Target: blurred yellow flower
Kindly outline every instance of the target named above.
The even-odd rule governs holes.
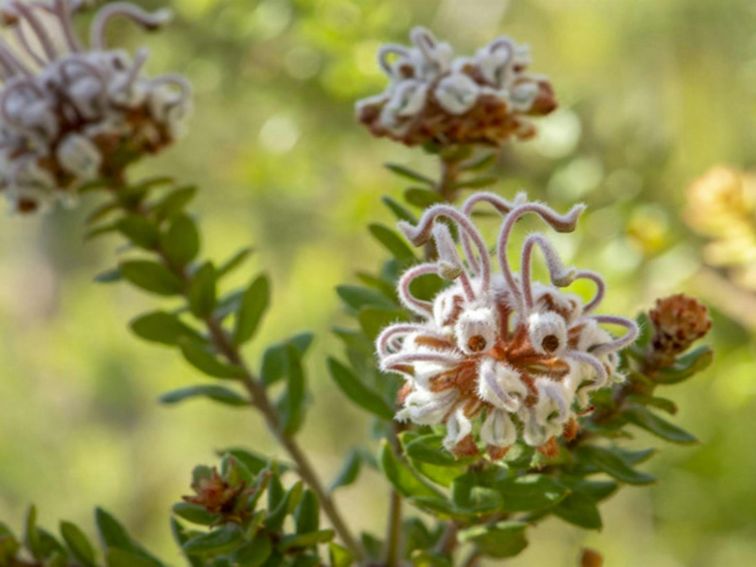
[[[711,239],[704,249],[704,259],[710,265],[728,268],[735,282],[749,289],[756,290],[756,173],[739,171],[725,166],[716,166],[691,184],[687,192],[687,202],[684,216],[686,221],[693,230]]]

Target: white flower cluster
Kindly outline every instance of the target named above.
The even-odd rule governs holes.
[[[84,47],[73,29],[72,15],[85,5],[85,1],[63,0],[37,1],[5,0],[0,9],[0,19],[6,30],[5,37],[0,37],[0,76],[4,84],[0,93],[0,189],[18,212],[30,212],[75,192],[76,188],[99,177],[119,174],[125,165],[147,153],[159,151],[177,137],[190,105],[190,87],[183,77],[171,74],[148,79],[144,74],[143,66],[147,57],[147,50],[139,50],[133,58],[123,51],[107,48],[105,40],[106,25],[116,16],[125,16],[152,30],[169,20],[170,14],[164,10],[150,14],[129,3],[115,2],[100,9],[92,21],[89,48]]]
[[[530,115],[544,115],[557,106],[547,79],[525,72],[530,60],[528,48],[507,37],[500,37],[481,49],[473,57],[456,57],[449,43],[437,41],[429,31],[423,28],[414,28],[410,35],[413,47],[389,44],[379,51],[379,62],[391,82],[384,92],[357,102],[358,117],[377,135],[385,135],[409,144],[433,141],[461,143],[466,142],[500,143],[512,136],[527,138],[533,134],[533,127],[523,116]]]
[[[427,209],[416,226],[400,222],[400,228],[416,246],[433,239],[439,258],[410,268],[399,280],[398,293],[403,304],[421,319],[416,323],[397,323],[386,328],[377,339],[377,351],[383,371],[401,373],[407,381],[400,396],[402,407],[396,418],[424,425],[446,424],[445,448],[458,454],[477,454],[478,439],[493,457],[501,457],[519,438],[532,447],[554,448],[556,438],[577,432],[577,417],[590,410],[589,393],[623,378],[617,374],[618,351],[634,341],[638,332],[635,322],[621,317],[593,314],[604,294],[605,286],[601,277],[594,272],[565,267],[549,241],[541,233],[530,234],[523,243],[519,275],[511,270],[507,247],[514,224],[525,214],[535,214],[559,232],[572,232],[583,209],[580,204],[562,216],[542,203],[528,202],[522,193],[511,203],[488,191],[472,195],[460,208],[438,204]],[[493,274],[488,249],[471,218],[475,206],[488,202],[503,216],[496,254],[501,271]],[[430,302],[418,299],[409,291],[413,280],[431,273],[453,281]],[[542,251],[551,278],[548,284],[531,281],[532,256],[536,247]],[[594,282],[597,291],[589,302],[562,289],[580,278]],[[604,323],[626,328],[624,335],[617,339],[601,327]],[[461,252],[452,238],[448,223],[454,226],[460,236]]]

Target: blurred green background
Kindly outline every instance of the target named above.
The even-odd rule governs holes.
[[[249,355],[253,361],[266,343],[305,328],[318,333],[309,368],[314,397],[303,439],[326,478],[335,472],[346,449],[369,434],[366,420],[328,383],[323,355],[340,351],[328,329],[345,321],[332,288],[380,262],[383,253],[364,228],[369,221],[390,219],[379,203],[382,193],[400,195],[402,186],[380,166],[385,161],[405,162],[433,174],[434,164],[418,152],[372,138],[353,121],[353,101],[384,88],[374,54],[382,41],[404,41],[411,26],[423,23],[467,53],[503,32],[532,45],[535,70],[551,76],[562,108],[542,122],[538,139],[503,151],[497,190],[510,197],[520,186],[562,210],[577,199],[591,205],[577,236],[559,242],[568,262],[603,272],[611,283],[604,311],[631,314],[663,294],[680,290],[701,296],[713,309],[716,364],[704,374],[666,392],[681,408],[676,420],[702,439],[699,447],[666,447],[647,467],[662,479],[655,487],[625,489],[604,507],[604,531],[588,534],[552,519],[531,532],[529,550],[508,565],[574,566],[582,544],[601,550],[610,566],[666,566],[756,565],[756,365],[754,293],[724,270],[703,265],[705,240],[685,224],[686,186],[716,164],[756,168],[756,4],[745,0],[175,0],[178,22],[164,33],[148,37],[126,25],[113,30],[127,46],[150,45],[152,72],[175,69],[188,75],[196,87],[196,109],[187,138],[168,153],[138,166],[141,175],[169,172],[203,187],[194,209],[203,223],[206,251],[220,258],[251,242],[259,250],[252,263],[272,273],[275,305]],[[127,320],[154,302],[124,287],[95,285],[92,276],[112,264],[118,240],[83,243],[83,218],[94,203],[86,202],[78,209],[35,218],[7,217],[0,224],[0,518],[19,526],[26,504],[34,501],[48,527],[67,517],[91,528],[91,509],[99,503],[119,516],[151,547],[176,561],[167,520],[170,504],[187,492],[192,465],[214,462],[213,450],[235,444],[276,452],[255,414],[194,402],[169,410],[154,403],[161,391],[202,380],[172,352],[139,342],[125,329]],[[369,475],[337,497],[356,527],[382,531],[387,496]]]

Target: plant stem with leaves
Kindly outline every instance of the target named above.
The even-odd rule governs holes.
[[[189,342],[199,338],[193,332],[184,337],[180,331],[175,337],[186,358],[208,356],[219,356],[228,365],[227,373],[240,382],[246,391],[248,404],[260,412],[270,430],[295,464],[297,473],[316,495],[324,512],[343,542],[358,559],[361,555],[361,549],[307,456],[294,437],[296,424],[292,427],[282,419],[269,397],[263,381],[251,371],[239,347],[253,336],[269,300],[269,285],[266,278],[260,277],[239,297],[230,296],[232,310],[236,311],[236,326],[232,333],[225,327],[224,320],[228,315],[229,304],[217,299],[217,284],[221,275],[211,262],[197,260],[195,256],[199,250],[199,233],[194,223],[183,211],[191,196],[182,188],[154,204],[147,203],[152,189],[150,184],[139,186],[135,190],[119,180],[111,185],[113,201],[103,207],[110,214],[123,214],[114,224],[108,225],[128,238],[133,246],[156,257],[156,264],[126,262],[121,264],[120,276],[140,288],[162,295],[177,295],[183,298],[189,311],[206,328],[206,335],[199,339],[210,352],[197,351]],[[150,340],[149,331],[144,330],[149,321],[143,317],[132,324],[138,333]],[[179,330],[184,324],[173,318]],[[172,316],[168,315],[162,321],[170,320]]]

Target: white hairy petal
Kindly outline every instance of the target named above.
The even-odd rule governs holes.
[[[522,381],[519,373],[515,369],[508,365],[490,358],[486,358],[481,361],[478,372],[477,394],[481,399],[497,408],[504,409],[511,412],[517,411],[521,405],[522,399],[527,396],[527,388]]]
[[[508,413],[502,410],[491,410],[482,425],[480,432],[481,441],[487,445],[491,445],[497,447],[508,447],[514,444],[517,438],[517,430]]]
[[[447,429],[447,434],[443,441],[443,445],[447,450],[451,451],[466,437],[472,432],[472,423],[464,414],[463,408],[459,408],[449,417],[446,423]]]
[[[397,413],[396,419],[400,421],[404,421],[408,420],[421,425],[433,425],[441,423],[452,408],[456,402],[458,394],[453,390],[449,390],[437,393],[423,388],[416,388],[406,397],[403,409]]]
[[[436,87],[434,94],[436,99],[443,108],[452,114],[459,115],[464,113],[471,109],[475,104],[478,98],[480,90],[479,86],[467,75],[460,73],[454,73],[442,79]]]
[[[489,307],[483,307],[464,311],[459,318],[455,326],[455,332],[458,348],[467,354],[473,354],[482,352],[491,349],[495,342],[497,331],[497,319],[495,311]]]
[[[563,351],[567,344],[567,331],[565,322],[562,316],[554,312],[534,312],[528,318],[528,331],[531,343],[534,349],[541,354],[557,354]]]
[[[539,90],[537,83],[530,81],[523,81],[513,86],[510,91],[510,99],[514,110],[518,111],[525,112],[531,109]]]
[[[536,418],[539,424],[546,426],[553,424],[560,425],[566,423],[570,416],[570,407],[573,399],[572,392],[562,383],[543,377],[536,379],[536,386],[538,393],[538,400],[534,407]]]
[[[62,141],[57,150],[57,158],[62,167],[72,174],[84,180],[90,180],[96,177],[102,162],[102,158],[99,150],[90,140],[83,136],[76,134],[70,134]]]

